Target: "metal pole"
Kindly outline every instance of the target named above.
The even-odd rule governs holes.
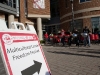
[[[74,15],[73,4],[73,0],[71,0],[72,12],[72,23],[71,30],[73,30],[74,26]]]

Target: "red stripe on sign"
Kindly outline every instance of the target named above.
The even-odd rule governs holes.
[[[16,40],[13,40],[13,42],[23,42],[24,41],[25,42],[25,41],[36,41],[37,40],[38,41],[38,38],[36,34],[28,34],[28,33],[15,33],[15,32],[0,32],[1,47],[2,47],[2,51],[4,56],[5,62],[7,68],[7,71],[9,73],[9,75],[13,75],[12,69],[11,69],[11,65],[10,63],[6,52],[5,43],[4,40],[2,39],[2,37],[4,34],[9,34],[12,37],[13,36],[17,37],[17,36],[19,37],[20,35],[22,38],[23,36],[32,36],[33,37],[33,39],[30,39],[30,38],[28,40],[24,40],[21,38],[20,40],[17,40],[17,38],[15,38]],[[34,38],[35,38],[35,39]],[[9,40],[10,40],[10,39]]]
[[[3,51],[5,58],[7,67],[10,74],[11,75],[13,75],[10,65],[7,55],[5,47],[3,40],[1,40],[1,45],[3,49]]]
[[[51,72],[47,62],[46,58],[41,45],[39,41],[38,41],[41,51],[42,54],[46,64],[48,70],[50,74],[51,75]]]
[[[39,41],[37,40],[14,40],[13,43],[18,42],[23,42],[34,41]]]

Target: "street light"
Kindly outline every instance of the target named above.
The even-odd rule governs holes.
[[[71,30],[74,28],[74,15],[73,4],[73,0],[70,0],[72,8],[72,19]]]

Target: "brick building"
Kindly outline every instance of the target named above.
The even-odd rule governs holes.
[[[59,9],[59,0],[50,0],[50,9],[51,17],[49,21],[48,20],[48,25],[46,25],[46,29],[48,30],[45,30],[49,33],[53,32],[51,33],[56,34],[57,34],[60,29],[60,22]]]
[[[8,27],[10,27],[11,22],[15,22],[14,21],[23,23],[25,25],[30,24],[28,25],[33,25],[35,27],[40,40],[44,39],[42,38],[43,34],[42,31],[43,33],[42,28],[42,21],[43,21],[50,18],[50,1],[48,0],[0,0],[0,19],[4,19],[6,22]]]
[[[97,28],[100,32],[100,0],[73,0],[73,4],[74,18],[74,23],[73,27],[76,27],[81,33],[84,26],[88,26],[88,27],[92,32],[96,32],[95,31]],[[61,27],[67,31],[67,30],[71,30],[72,26],[71,28],[72,24],[72,8],[70,0],[59,0],[60,2],[59,1],[60,5],[59,3],[60,11],[60,17]]]

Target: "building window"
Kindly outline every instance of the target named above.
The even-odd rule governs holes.
[[[91,17],[92,27],[92,32],[94,33],[98,33],[96,32],[100,31],[100,17],[93,17],[92,19]]]
[[[82,32],[83,26],[83,20],[81,19],[77,19],[79,20],[74,20],[74,25],[75,26],[71,27],[72,26],[72,22],[70,22],[71,24],[70,23],[71,26],[70,27],[71,31],[73,27],[74,29],[74,27],[80,32]]]
[[[11,7],[16,8],[16,1],[18,0],[0,0],[0,3],[7,5]]]
[[[59,16],[59,9],[58,2],[56,3],[51,3],[51,10],[50,8],[51,12],[51,17],[55,17]]]
[[[5,0],[0,0],[0,3],[7,5],[9,3]]]
[[[16,0],[13,0],[13,8],[16,8]]]
[[[68,0],[65,0],[65,5],[67,9],[68,6]]]
[[[92,0],[80,0],[80,3],[90,1]]]

